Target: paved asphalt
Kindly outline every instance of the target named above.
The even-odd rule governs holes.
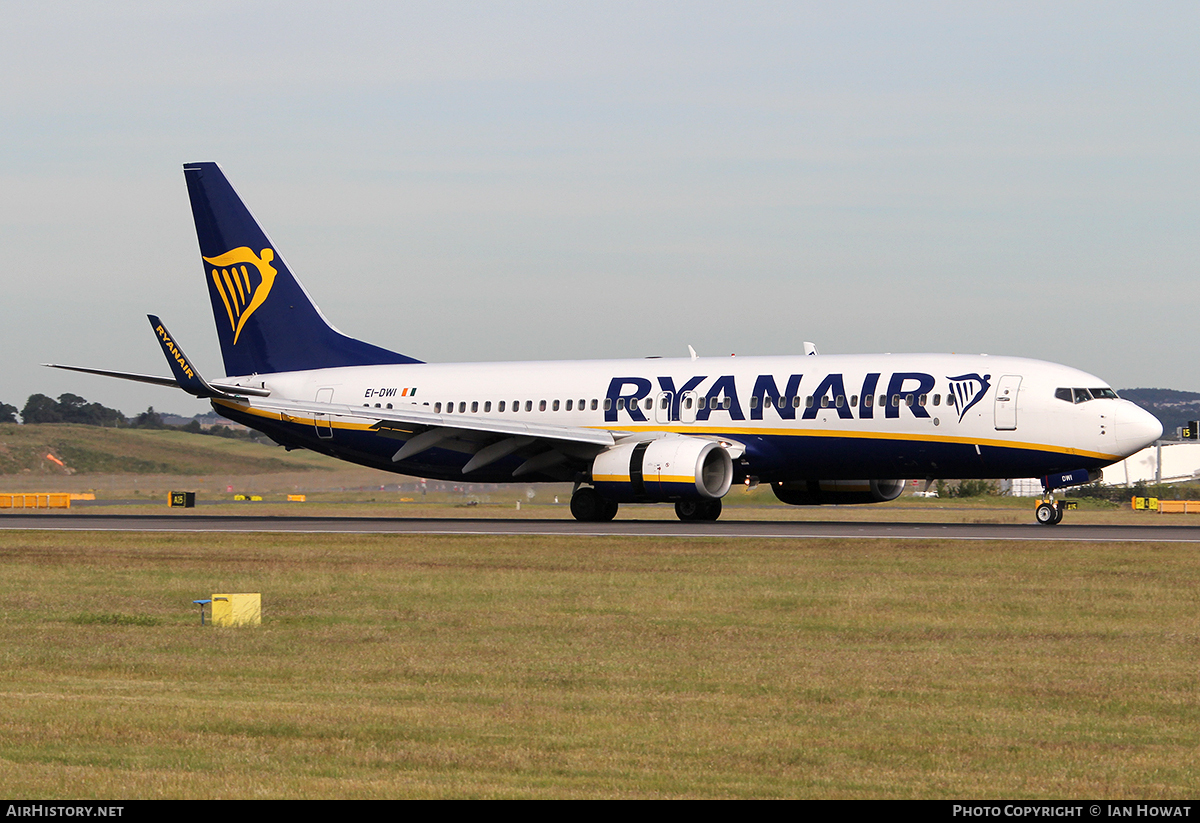
[[[14,513],[0,515],[0,529],[113,531],[132,532],[254,532],[486,535],[602,535],[742,539],[882,539],[997,541],[1170,542],[1200,542],[1200,526],[1172,525],[1074,525],[1042,526],[1035,524],[960,524],[864,522],[744,521],[728,520],[702,524],[660,520],[616,520],[607,524],[581,523],[571,520],[239,516],[215,516],[191,514],[161,515],[134,515],[59,513]]]

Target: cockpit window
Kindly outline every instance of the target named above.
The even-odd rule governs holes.
[[[1058,399],[1077,404],[1086,402],[1095,399],[1120,399],[1115,391],[1107,387],[1089,389],[1075,387],[1077,388],[1057,388],[1054,396]]]

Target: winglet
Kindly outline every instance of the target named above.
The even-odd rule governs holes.
[[[147,315],[151,325],[159,339],[161,346],[179,387],[197,397],[223,397],[225,393],[214,388],[203,379],[185,355],[157,316]]]

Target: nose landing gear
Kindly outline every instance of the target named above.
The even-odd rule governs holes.
[[[1053,501],[1040,501],[1035,510],[1035,518],[1040,525],[1055,525],[1061,522],[1064,511]]]
[[[1041,525],[1057,525],[1062,521],[1065,511],[1069,509],[1075,509],[1078,505],[1076,501],[1056,500],[1050,497],[1046,499],[1039,500],[1035,510],[1036,521]]]

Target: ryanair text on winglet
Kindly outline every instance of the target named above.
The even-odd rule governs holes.
[[[161,324],[156,326],[155,330],[163,342],[164,346],[171,354],[180,366],[189,379],[194,379],[194,372],[192,368],[188,363],[182,353],[177,347],[167,333]]]

